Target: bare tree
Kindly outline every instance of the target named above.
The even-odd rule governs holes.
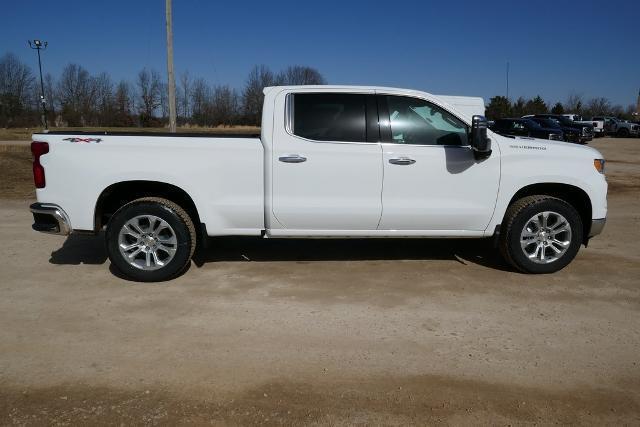
[[[154,113],[161,103],[161,82],[159,74],[154,70],[149,71],[145,68],[138,73],[137,83],[138,87],[140,100],[140,112],[142,124],[146,126],[151,124],[154,118]]]
[[[69,126],[82,126],[86,125],[94,103],[96,87],[92,79],[87,70],[76,64],[69,64],[64,68],[58,83],[58,95],[61,105],[63,119],[66,121]]]
[[[168,84],[164,82],[160,82],[160,100],[159,98],[161,118],[164,119],[168,117],[169,113],[169,109],[168,88]]]
[[[284,71],[279,74],[281,82],[277,84],[294,85],[322,85],[326,84],[326,81],[319,71],[313,68],[305,66],[296,65],[287,67]]]
[[[264,65],[256,66],[250,71],[243,93],[242,97],[244,118],[247,124],[256,125],[260,124],[262,112],[262,105],[264,97],[263,88],[276,84],[276,78],[270,69]]]
[[[190,76],[188,71],[186,71],[181,74],[179,79],[178,96],[178,116],[182,117],[183,121],[186,121],[190,114],[191,81]]]
[[[49,121],[54,124],[56,116],[56,112],[58,109],[59,103],[57,98],[57,94],[55,89],[56,85],[53,76],[49,73],[47,73],[44,78],[45,96],[46,101],[47,105],[47,110],[49,114]]]
[[[14,54],[8,53],[3,56],[0,60],[0,124],[4,126],[19,125],[15,121],[18,117],[24,114],[26,110],[30,108],[33,103],[31,96],[35,87],[33,74],[28,66],[21,62]]]
[[[582,95],[574,92],[572,92],[568,97],[564,105],[564,110],[569,113],[576,113],[580,114],[582,112],[584,105],[584,100]]]
[[[608,115],[611,110],[611,104],[608,99],[603,97],[593,98],[589,100],[584,111],[586,115],[593,116]]]
[[[115,110],[114,94],[113,89],[113,84],[109,75],[103,72],[92,80],[95,88],[95,123],[102,126],[111,124]]]
[[[212,126],[231,125],[235,124],[239,114],[239,104],[240,106],[239,96],[236,90],[231,88],[227,85],[223,86],[218,86],[214,88],[212,99]]]
[[[209,122],[208,117],[210,102],[209,104],[210,96],[210,88],[204,79],[199,78],[194,81],[192,90],[191,91],[191,98],[192,118],[195,123],[201,126],[207,125]]]
[[[114,114],[114,120],[113,124],[116,126],[130,126],[133,124],[132,113],[134,111],[133,92],[129,83],[123,80],[118,83],[115,91],[114,100],[115,113]]]

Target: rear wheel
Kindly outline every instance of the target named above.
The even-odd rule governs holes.
[[[503,255],[508,262],[518,270],[528,273],[550,273],[558,271],[566,266],[575,258],[583,239],[583,230],[581,218],[577,211],[571,205],[560,199],[543,195],[525,197],[513,203],[507,211],[500,235],[500,248]]]
[[[178,205],[168,200],[160,198],[141,198],[128,203],[117,211],[111,219],[107,228],[106,239],[108,254],[113,265],[126,276],[136,281],[151,282],[168,280],[182,273],[188,265],[195,249],[196,239],[195,227],[189,215]]]
[[[616,136],[624,138],[629,137],[630,133],[628,129],[626,128],[622,128],[617,131]]]

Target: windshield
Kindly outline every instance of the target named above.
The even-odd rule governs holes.
[[[536,119],[536,122],[542,126],[548,128],[552,128],[557,129],[555,128],[560,128],[560,126],[557,121],[556,121],[552,119],[540,118],[541,119]]]
[[[572,120],[562,116],[558,116],[560,117],[553,117],[552,120],[555,120],[564,125],[571,126],[575,123]]]

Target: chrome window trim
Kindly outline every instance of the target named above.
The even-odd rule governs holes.
[[[349,92],[332,92],[329,91],[325,92],[291,92],[286,94],[285,103],[285,132],[290,136],[302,140],[314,143],[346,144],[371,145],[379,145],[381,142],[355,141],[343,141],[321,140],[316,140],[303,137],[295,134],[294,129],[294,109],[295,105],[294,96],[296,93],[305,94],[343,94],[362,95],[366,95],[369,93]],[[366,124],[366,116],[365,118],[365,126]]]

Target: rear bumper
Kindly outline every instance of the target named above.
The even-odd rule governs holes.
[[[34,218],[34,222],[32,226],[33,230],[49,234],[68,235],[72,232],[71,224],[67,215],[62,208],[55,204],[39,203],[35,203],[30,206],[30,210]]]
[[[588,237],[590,238],[602,233],[603,230],[605,226],[606,221],[606,217],[601,219],[592,219],[589,235]]]

